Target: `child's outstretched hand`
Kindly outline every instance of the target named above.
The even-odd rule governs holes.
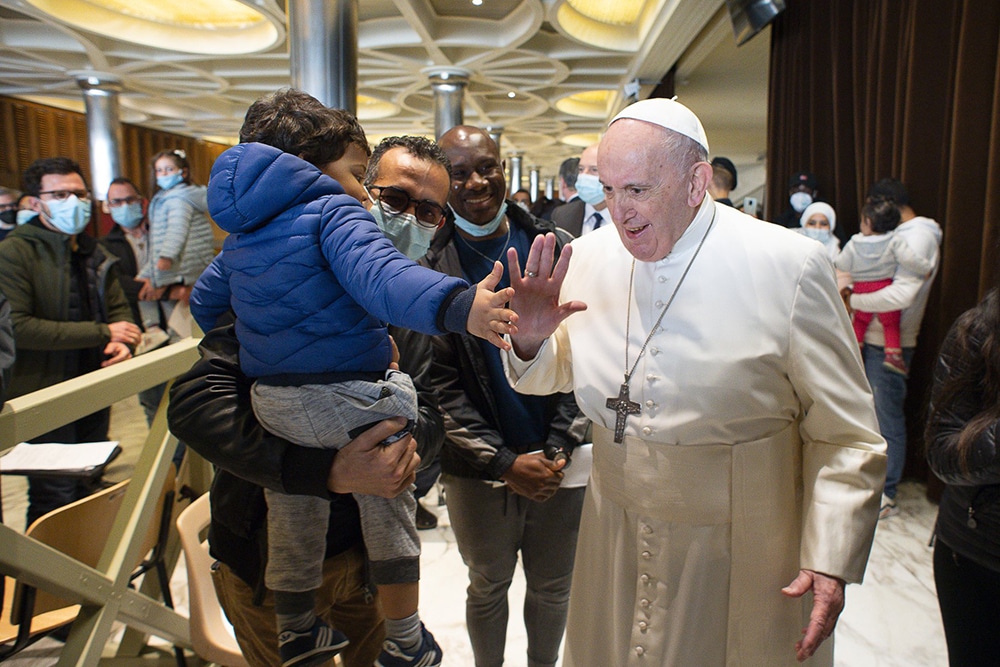
[[[509,287],[496,292],[493,291],[503,276],[503,265],[496,260],[492,272],[478,283],[474,303],[467,322],[467,329],[469,333],[484,339],[502,350],[510,349],[510,345],[503,339],[501,335],[516,333],[517,314],[504,306],[514,294],[513,288]]]

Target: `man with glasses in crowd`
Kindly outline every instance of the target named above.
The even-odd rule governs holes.
[[[24,189],[37,215],[10,233],[0,246],[0,289],[10,301],[17,353],[12,375],[9,398],[20,396],[130,358],[142,332],[133,322],[129,306],[119,281],[115,257],[84,232],[91,218],[91,197],[79,165],[66,157],[38,159],[23,174]],[[86,496],[96,488],[97,479],[38,478],[29,476],[28,525],[45,513]],[[106,408],[35,438],[35,442],[81,443],[107,440],[110,410]]]
[[[5,187],[0,187],[0,241],[4,238],[15,228],[18,206],[18,201],[21,195],[20,191]]]
[[[432,237],[444,220],[450,185],[450,163],[437,144],[423,137],[409,136],[387,137],[376,146],[370,159],[365,181],[371,212],[379,227],[400,252],[417,261],[426,253]],[[438,517],[419,502],[432,488],[440,473],[440,463],[437,457],[444,439],[443,422],[434,393],[427,385],[426,374],[429,366],[431,350],[429,338],[409,330],[390,326],[389,331],[400,350],[400,369],[410,375],[418,392],[420,412],[415,434],[426,459],[415,480],[416,524],[418,530],[428,530],[437,527]]]
[[[430,376],[445,414],[446,440],[441,452],[442,481],[446,494],[452,528],[469,574],[467,624],[477,667],[494,667],[503,663],[508,616],[507,596],[520,551],[527,584],[524,618],[528,639],[527,666],[550,667],[556,664],[565,623],[578,527],[585,488],[561,488],[564,468],[575,447],[583,441],[588,426],[571,394],[527,396],[514,393],[505,378],[498,351],[467,335],[450,334],[434,338]],[[434,238],[424,260],[431,268],[475,282],[488,274],[496,260],[504,264],[503,286],[509,284],[506,250],[511,246],[524,253],[536,237],[557,230],[553,223],[538,219],[505,200],[507,186],[497,144],[482,129],[459,125],[444,133],[438,142],[451,162],[450,217]],[[560,230],[559,247],[572,237]],[[573,462],[579,470],[584,461]]]

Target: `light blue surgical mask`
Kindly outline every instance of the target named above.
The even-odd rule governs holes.
[[[505,216],[507,208],[507,204],[505,200],[501,205],[498,212],[494,218],[484,225],[477,225],[463,218],[453,211],[454,215],[455,223],[457,227],[471,236],[478,237],[486,237],[496,232]]]
[[[804,227],[803,231],[806,236],[825,244],[831,239],[831,231],[828,229]]]
[[[576,183],[576,189],[579,196],[585,203],[592,205],[597,205],[604,201],[605,197],[603,187],[598,177],[590,174],[579,174]]]
[[[142,206],[141,202],[133,202],[124,205],[111,208],[110,213],[113,220],[116,224],[128,229],[133,229],[139,225],[143,218]]]
[[[800,191],[791,194],[789,200],[792,207],[796,212],[800,213],[806,209],[813,201],[813,197],[809,193]]]
[[[425,255],[436,230],[423,227],[418,222],[415,216],[409,213],[404,213],[393,216],[386,216],[377,202],[369,211],[375,219],[377,225],[398,250],[412,260],[417,260]]]
[[[183,173],[179,171],[169,175],[157,177],[157,185],[162,189],[167,190],[175,186],[183,181]]]
[[[69,235],[74,235],[82,232],[90,221],[91,213],[91,205],[89,201],[83,202],[73,194],[63,200],[53,200],[45,202],[49,210],[49,223],[58,230]]]
[[[18,210],[16,218],[16,224],[21,225],[25,224],[33,219],[39,215],[35,211],[28,209],[21,209],[23,210]]]

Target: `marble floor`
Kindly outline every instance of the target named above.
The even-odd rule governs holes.
[[[929,540],[937,508],[926,499],[923,484],[908,481],[899,488],[900,513],[879,523],[864,584],[848,587],[846,608],[835,631],[835,662],[838,667],[935,667],[947,665],[946,650],[934,588]],[[421,502],[439,516],[439,528],[421,532],[423,542],[421,615],[445,650],[444,667],[471,667],[474,663],[465,627],[464,614],[466,575],[449,523],[446,506],[438,506],[435,490]],[[115,404],[112,417],[112,436],[121,440],[125,451],[109,474],[116,479],[126,478],[145,435],[145,423],[135,400]],[[520,619],[524,595],[524,576],[518,572],[510,592],[511,621],[508,628],[506,666],[525,667],[526,635]],[[9,524],[23,528],[24,486],[14,478],[3,478],[3,513]],[[45,639],[5,664],[17,667],[56,665],[60,644]],[[176,573],[172,588],[179,606],[186,608],[186,591],[181,566]]]

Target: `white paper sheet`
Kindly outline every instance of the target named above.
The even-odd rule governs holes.
[[[84,472],[105,464],[112,455],[118,445],[118,441],[103,441],[98,442],[74,444],[56,443],[41,443],[35,444],[21,443],[12,448],[0,458],[0,473],[8,473],[28,471],[71,472]]]

